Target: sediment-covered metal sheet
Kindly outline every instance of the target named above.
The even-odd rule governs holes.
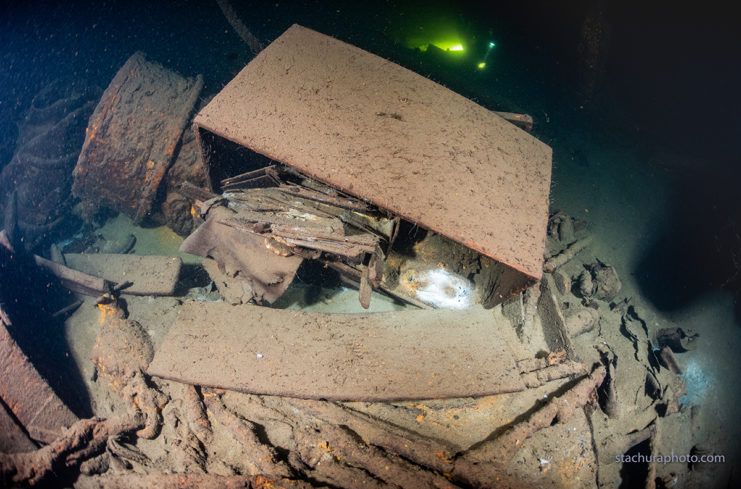
[[[120,284],[130,281],[132,285],[123,290],[123,294],[136,295],[174,295],[182,264],[182,260],[178,257],[160,256],[146,256],[127,254],[90,253],[82,254],[65,254],[65,259],[68,266],[76,270]]]
[[[224,303],[185,303],[148,368],[148,374],[188,383],[253,393],[295,397],[346,400],[388,400],[475,396],[524,390],[525,386],[508,346],[497,333],[492,313],[484,310],[466,311],[425,310],[370,314],[323,314],[281,310],[249,305],[232,306]]]
[[[430,80],[361,49],[295,24],[251,61],[193,120],[202,140],[206,131],[296,168],[305,174],[468,246],[537,280],[541,277],[548,212],[551,167],[551,148],[492,112]]]

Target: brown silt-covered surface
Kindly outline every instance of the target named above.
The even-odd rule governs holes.
[[[551,148],[483,107],[427,79],[378,56],[295,24],[250,62],[193,120],[198,130],[211,132],[299,170],[303,173],[461,243],[534,278],[541,278],[547,218],[551,167]]]
[[[363,314],[327,314],[280,310],[250,305],[233,306],[223,303],[192,303],[186,303],[148,368],[148,374],[193,384],[224,388],[245,392],[305,398],[371,400],[416,399],[481,395],[524,390],[525,386],[508,346],[502,341],[481,342],[480,338],[492,332],[491,315],[485,310],[466,312],[446,310]]]

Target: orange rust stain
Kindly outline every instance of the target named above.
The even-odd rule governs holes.
[[[99,318],[99,324],[103,324],[106,320],[106,318],[116,317],[117,312],[116,308],[106,304],[98,304],[98,307],[101,312]]]
[[[437,451],[435,451],[434,454],[436,456],[443,462],[447,463],[451,462],[451,459],[441,450]]]

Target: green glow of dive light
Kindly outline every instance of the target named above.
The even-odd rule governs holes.
[[[442,28],[434,29],[430,28],[428,29],[420,29],[419,31],[406,36],[404,41],[407,47],[411,49],[418,49],[422,52],[426,52],[430,44],[441,50],[452,54],[463,53],[465,49],[464,45],[459,35],[452,28]]]
[[[496,45],[495,42],[491,41],[488,44],[486,52],[484,58],[484,60],[478,63],[477,67],[482,70],[486,68],[488,58],[491,52]]]
[[[444,51],[453,52],[463,52],[464,48],[460,41],[453,39],[455,40],[439,40],[429,43]]]

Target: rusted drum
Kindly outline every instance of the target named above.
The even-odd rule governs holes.
[[[84,204],[84,218],[100,207],[107,207],[126,214],[137,223],[150,214],[159,188],[176,155],[179,142],[196,104],[203,85],[202,77],[185,78],[157,64],[146,60],[143,53],[136,52],[120,69],[104,93],[88,123],[85,141],[74,172],[73,192]]]

